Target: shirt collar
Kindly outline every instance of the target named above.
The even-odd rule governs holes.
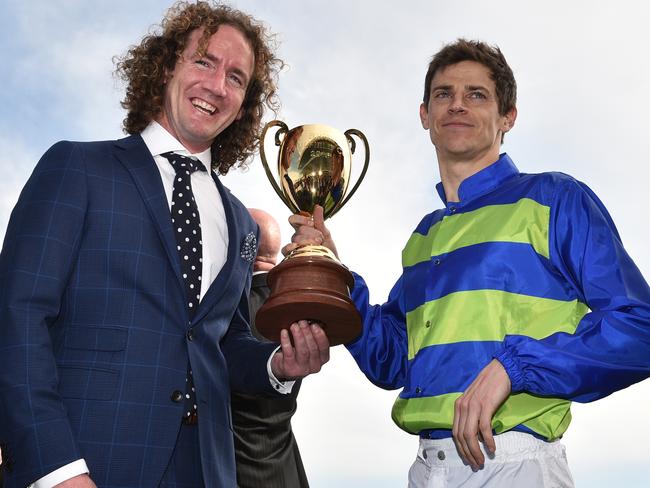
[[[497,161],[462,181],[458,190],[458,194],[461,205],[473,200],[490,192],[499,186],[506,180],[519,173],[519,171],[513,162],[506,153],[502,153]],[[446,205],[454,205],[458,206],[458,202],[447,202],[442,182],[436,184],[436,188],[441,199]]]
[[[154,157],[161,155],[163,153],[171,151],[176,152],[182,155],[194,157],[201,161],[206,168],[211,168],[211,147],[202,152],[193,154],[189,151],[174,137],[162,126],[157,121],[151,121],[149,125],[142,131],[141,136],[147,147]]]

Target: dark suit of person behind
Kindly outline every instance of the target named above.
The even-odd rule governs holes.
[[[210,203],[220,199],[224,212],[213,220],[194,190],[204,232],[198,251],[216,252],[204,263],[200,302],[192,315],[176,236],[183,222],[172,222],[173,196],[169,187],[178,180],[163,151],[185,151],[222,172],[251,155],[263,107],[260,77],[270,77],[270,64],[253,71],[255,57],[250,38],[261,38],[262,57],[272,64],[274,58],[263,41],[265,35],[253,18],[227,7],[185,3],[170,11],[163,34],[148,36],[117,65],[129,85],[123,106],[129,110],[124,128],[132,135],[117,141],[56,143],[41,159],[20,196],[10,220],[0,258],[0,436],[4,457],[11,461],[4,480],[8,488],[30,485],[92,488],[233,487],[236,480],[230,410],[230,389],[278,395],[271,385],[272,376],[287,380],[315,372],[328,357],[327,340],[321,329],[291,324],[295,350],[285,334],[281,351],[253,339],[247,322],[249,289],[258,229],[245,207],[223,186],[214,172],[200,176]],[[192,371],[198,407],[198,423],[183,422],[188,365]],[[142,135],[154,129],[168,148],[156,153]],[[212,20],[204,48],[199,50],[200,24]],[[319,354],[309,362],[308,340],[317,342]],[[212,227],[224,230],[205,239]],[[244,127],[234,123],[245,118]]]
[[[297,397],[301,381],[296,381],[290,394],[279,397],[267,398],[233,391],[231,400],[237,476],[237,483],[240,488],[305,488],[309,486],[296,440],[292,432],[291,419],[297,408]],[[250,322],[253,335],[263,341],[267,340],[260,335],[255,326],[255,315],[270,294],[266,279],[268,272],[275,264],[280,248],[280,231],[277,222],[267,213],[258,209],[248,209],[260,228],[259,248],[255,263],[249,299]]]

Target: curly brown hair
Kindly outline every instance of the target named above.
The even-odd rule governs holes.
[[[191,2],[180,1],[171,6],[161,24],[162,34],[155,33],[145,36],[139,45],[131,47],[124,56],[116,59],[116,75],[126,82],[126,95],[121,104],[128,112],[123,122],[124,132],[138,135],[149,123],[160,115],[162,108],[167,74],[173,71],[177,61],[185,48],[191,33],[198,28],[204,28],[198,49],[200,55],[206,49],[208,41],[221,25],[229,25],[238,29],[249,42],[254,54],[255,65],[242,106],[243,115],[219,134],[212,143],[212,168],[225,175],[231,167],[245,166],[258,147],[262,116],[266,106],[275,112],[279,106],[277,94],[277,76],[284,64],[274,53],[276,46],[275,39],[260,22],[249,15],[225,5],[203,1]]]

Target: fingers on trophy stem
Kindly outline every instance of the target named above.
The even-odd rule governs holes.
[[[291,242],[283,247],[282,249],[282,253],[285,257],[286,256],[296,249],[298,246],[298,244]]]
[[[289,223],[295,230],[299,230],[301,227],[305,226],[309,227],[313,227],[314,225],[313,217],[311,215],[307,216],[300,214],[293,214],[288,219]]]

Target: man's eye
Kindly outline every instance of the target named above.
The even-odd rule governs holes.
[[[233,83],[238,86],[243,86],[244,84],[243,80],[238,76],[236,75],[230,75],[229,78],[231,81]]]
[[[208,67],[209,65],[206,61],[202,59],[199,59],[194,62],[199,65],[204,67]]]
[[[469,93],[469,98],[474,99],[485,99],[487,98],[485,94],[479,91],[474,91]]]
[[[450,93],[446,91],[441,91],[434,94],[434,98],[442,99],[447,98],[450,96]]]

